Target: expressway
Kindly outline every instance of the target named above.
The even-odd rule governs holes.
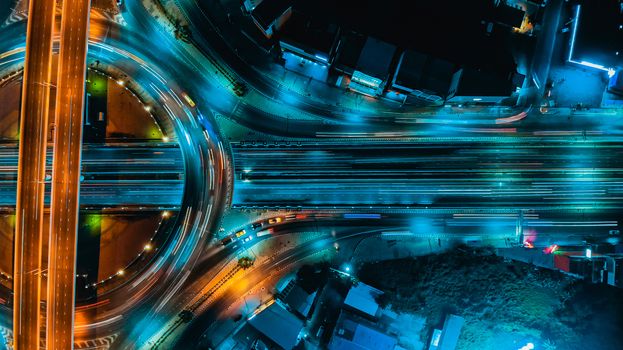
[[[52,65],[52,37],[56,2],[52,0],[29,0],[29,18],[26,36],[26,54],[24,68],[21,107],[19,156],[16,207],[16,222],[14,244],[14,294],[13,326],[15,330],[13,346],[16,350],[36,349],[40,346],[41,314],[40,307],[41,293],[41,280],[44,195],[44,184],[49,106]]]
[[[176,314],[182,294],[197,292],[185,284],[198,274],[207,276],[223,257],[195,268],[195,264],[204,253],[208,237],[227,202],[229,190],[225,169],[230,167],[217,131],[212,129],[200,130],[196,122],[199,108],[208,119],[223,113],[245,125],[276,134],[315,137],[320,135],[336,137],[357,132],[376,133],[380,131],[397,131],[409,129],[409,133],[391,135],[417,136],[439,130],[422,120],[406,120],[381,126],[355,120],[356,127],[327,123],[323,120],[287,118],[289,112],[296,109],[289,106],[274,108],[275,114],[266,113],[276,102],[265,98],[252,90],[247,98],[239,100],[226,93],[214,80],[214,71],[193,48],[176,41],[147,12],[139,1],[125,1],[128,12],[123,15],[128,23],[127,27],[96,23],[91,26],[111,29],[100,31],[107,36],[94,39],[90,44],[90,59],[100,59],[102,65],[110,64],[132,74],[132,78],[158,103],[171,110],[162,110],[169,114],[178,133],[186,171],[185,201],[180,213],[180,228],[172,237],[171,244],[162,251],[157,261],[136,280],[130,282],[105,296],[109,302],[98,306],[95,314],[76,322],[79,339],[89,339],[94,335],[116,334],[122,330],[127,331],[119,339],[116,348],[133,348],[156,330],[163,318]],[[16,25],[1,31],[8,39],[2,43],[2,52],[18,47],[24,39]],[[184,90],[198,103],[195,110],[179,103],[182,90],[172,77],[184,83]],[[604,129],[615,117],[606,122],[602,119],[596,122],[595,129]],[[550,127],[547,116],[537,121]],[[586,124],[580,123],[579,127],[571,126],[575,130],[583,130]],[[448,134],[458,130],[444,127]],[[143,43],[158,43],[157,47]]]
[[[175,208],[181,205],[184,187],[184,167],[181,150],[173,144],[133,144],[103,146],[86,144],[84,149],[82,163],[82,173],[83,179],[81,191],[81,205],[94,207],[127,205],[132,206],[161,206],[165,208]],[[15,192],[18,155],[16,147],[6,147],[0,147],[0,205],[10,207],[15,205]],[[51,149],[48,149],[48,169],[47,174],[51,174]],[[46,186],[46,202],[50,202],[50,186]],[[51,177],[47,176],[46,183],[50,182]]]
[[[91,0],[64,0],[62,4],[59,59],[58,66],[58,83],[56,92],[55,131],[53,139],[53,169],[51,177],[50,224],[50,233],[48,249],[48,264],[46,309],[46,348],[50,350],[72,349],[74,342],[74,317],[76,278],[76,263],[81,162],[83,120],[85,97],[86,56]]]
[[[551,141],[546,138],[531,143],[529,139],[515,138],[513,142],[485,141],[478,142],[456,141],[450,144],[441,142],[397,143],[303,143],[299,145],[269,147],[232,144],[236,175],[233,205],[237,207],[257,207],[348,208],[439,208],[526,209],[545,210],[568,209],[619,209],[623,204],[623,144],[604,142],[599,136],[584,140]]]

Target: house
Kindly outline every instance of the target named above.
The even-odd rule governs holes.
[[[290,350],[296,345],[299,339],[299,335],[303,327],[303,321],[289,311],[279,302],[272,301],[263,308],[259,310],[248,319],[248,323],[267,338],[285,350]]]
[[[351,288],[348,293],[344,302],[345,307],[362,315],[371,319],[376,319],[379,317],[382,310],[376,301],[379,296],[383,294],[383,292],[364,283],[359,282],[359,283]]]
[[[338,42],[339,28],[337,25],[325,23],[315,20],[295,10],[280,31],[280,45],[282,50],[291,52],[298,56],[323,65],[330,65],[335,56],[335,49]]]
[[[457,103],[477,102],[482,103],[499,103],[509,98],[523,86],[525,76],[513,70],[506,70],[502,71],[496,70],[490,70],[483,68],[463,68],[460,75],[454,96],[449,99],[449,101]]]
[[[433,100],[451,98],[455,94],[462,71],[457,65],[445,60],[441,59],[412,50],[406,50],[401,55],[392,82],[392,87],[398,90],[409,94],[426,95],[426,99]]]
[[[395,350],[397,343],[397,339],[393,336],[384,333],[370,322],[360,318],[346,311],[342,311],[339,317],[330,342],[328,345],[328,350]]]
[[[396,46],[368,36],[359,57],[348,88],[365,95],[374,96],[380,95],[383,91],[390,75],[390,67],[396,50]]]
[[[291,280],[288,284],[279,294],[279,299],[283,301],[283,303],[287,305],[288,309],[294,313],[299,315],[304,318],[308,318],[312,310],[317,294],[317,290],[310,294],[306,292],[302,287],[297,284],[295,280]]]
[[[251,15],[252,18],[257,27],[261,30],[264,35],[269,38],[285,23],[292,13],[293,0],[263,0],[252,10]]]
[[[448,315],[445,320],[442,330],[436,329],[434,330],[429,347],[429,350],[455,350],[460,335],[461,329],[464,323],[464,318],[456,315]]]
[[[333,67],[336,71],[348,75],[352,75],[354,72],[362,50],[366,42],[366,38],[365,36],[355,32],[346,32],[348,33],[343,33],[338,41],[336,53],[336,58]]]

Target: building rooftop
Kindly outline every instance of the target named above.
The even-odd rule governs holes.
[[[272,23],[282,15],[290,8],[291,8],[294,0],[264,0],[252,10],[252,15],[256,22],[264,28],[268,28]]]
[[[377,318],[380,308],[376,300],[377,297],[383,294],[383,292],[366,284],[360,282],[355,286],[351,287],[344,302],[344,304],[365,314]]]
[[[364,45],[356,65],[356,69],[361,72],[373,77],[383,79],[388,75],[391,63],[396,50],[396,46],[372,37],[368,37]]]
[[[439,350],[454,350],[456,347],[462,327],[464,323],[464,318],[456,315],[449,315],[445,320],[441,336],[438,347]]]
[[[296,345],[299,334],[303,327],[303,321],[287,310],[278,302],[274,302],[260,312],[250,317],[248,322],[256,329],[278,345],[287,350],[291,349]]]
[[[451,89],[453,84],[453,78],[457,70],[457,66],[449,61],[439,59],[411,50],[407,50],[401,56],[396,72],[393,85],[408,90],[418,90],[445,97]]]
[[[331,23],[337,23],[345,30],[361,33],[364,37],[371,36],[405,49],[409,49],[458,63],[478,67],[488,67],[506,71],[514,62],[509,43],[514,36],[508,30],[487,32],[487,22],[496,18],[494,1],[474,1],[452,0],[420,1],[391,0],[362,2],[354,0],[319,0],[313,1],[297,0],[294,8],[307,14],[314,19],[321,19]]]
[[[623,15],[621,6],[619,0],[583,0],[575,10],[574,14],[574,18],[579,14],[579,20],[576,19],[577,28],[572,31],[572,60],[579,62],[584,61],[610,68],[623,65],[623,31],[621,27],[623,24]]]
[[[321,21],[314,21],[309,17],[295,10],[292,15],[280,31],[281,35],[280,40],[312,54],[316,51],[330,53],[335,43],[339,27],[333,24],[328,24]]]
[[[525,14],[523,10],[510,6],[506,4],[502,3],[494,9],[493,17],[496,22],[510,27],[519,28],[521,27]]]
[[[343,311],[340,315],[331,340],[328,346],[328,350],[392,350],[396,347],[397,341],[395,337],[385,334],[369,325],[365,325],[348,313]]]
[[[456,96],[509,96],[514,92],[516,87],[521,85],[522,80],[520,75],[516,73],[509,73],[505,74],[482,69],[464,68],[461,75],[456,94]]]
[[[314,302],[317,292],[314,292],[310,294],[298,285],[294,284],[291,288],[287,288],[287,293],[283,295],[282,299],[292,310],[297,312],[304,317],[308,317]]]
[[[340,45],[338,51],[338,55],[336,59],[337,68],[348,70],[355,68],[360,55],[366,41],[366,36],[352,32],[344,33],[340,38]]]

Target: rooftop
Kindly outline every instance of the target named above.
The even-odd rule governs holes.
[[[349,306],[354,309],[358,310],[370,316],[375,317],[377,316],[380,308],[376,300],[377,297],[383,294],[383,292],[375,288],[361,282],[360,282],[355,286],[351,287],[344,302],[344,304]]]
[[[449,315],[445,320],[438,348],[440,350],[454,350],[456,347],[462,327],[464,322],[464,318],[456,315]]]
[[[451,0],[422,1],[386,0],[382,1],[332,0],[319,0],[313,1],[297,0],[293,8],[315,19],[320,19],[332,23],[338,23],[343,30],[356,32],[366,36],[371,36],[405,49],[410,49],[454,62],[476,67],[490,67],[501,71],[508,70],[513,62],[509,43],[514,35],[507,30],[496,30],[492,33],[486,33],[487,21],[496,19],[496,8],[493,1],[473,1]]]
[[[336,36],[338,32],[338,27],[333,24],[327,24],[320,21],[314,21],[309,17],[295,10],[292,15],[281,30],[280,40],[309,52],[313,54],[315,50],[329,54],[336,40]]]
[[[293,5],[293,0],[263,0],[252,12],[253,17],[264,29],[268,28],[273,22],[287,11]]]
[[[368,37],[362,50],[356,65],[357,70],[370,76],[377,78],[384,79],[389,72],[390,67],[396,48],[394,45],[388,43],[372,37]]]
[[[348,313],[343,311],[340,315],[332,338],[328,346],[328,350],[393,350],[396,346],[397,342],[396,338],[383,333],[380,331],[357,321],[357,319]]]
[[[274,302],[260,312],[250,317],[248,321],[252,326],[271,340],[286,350],[291,349],[296,345],[299,334],[303,327],[303,322],[293,314],[285,309],[279,302]]]
[[[393,84],[399,88],[408,89],[419,90],[432,93],[440,96],[445,97],[451,89],[453,82],[453,78],[457,70],[457,66],[449,61],[439,59],[411,50],[407,50],[401,56],[394,80]]]
[[[574,14],[574,18],[579,15],[575,32],[575,39],[572,46],[573,50],[571,58],[575,61],[580,62],[584,61],[610,68],[623,65],[623,22],[623,16],[620,1],[616,0],[583,0],[575,9]]]

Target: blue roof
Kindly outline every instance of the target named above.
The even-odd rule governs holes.
[[[360,282],[355,286],[351,287],[344,302],[347,305],[353,308],[373,317],[376,317],[379,310],[379,306],[375,299],[379,296],[383,294],[383,292],[375,288]]]
[[[456,315],[449,315],[445,320],[443,329],[441,337],[438,348],[440,350],[455,350],[461,330],[464,322],[464,318]]]
[[[259,313],[249,318],[249,323],[260,332],[278,345],[287,350],[291,349],[296,345],[299,334],[303,327],[303,322],[293,314],[278,303],[275,302]]]
[[[393,337],[379,331],[357,322],[346,313],[343,312],[340,316],[330,343],[329,342],[328,350],[393,350],[397,344],[397,340]]]

